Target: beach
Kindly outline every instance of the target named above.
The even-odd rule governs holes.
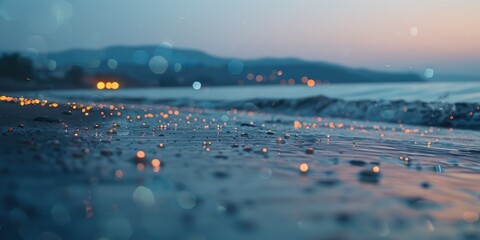
[[[213,109],[170,105],[109,102],[55,102],[32,99],[12,98],[0,102],[0,157],[0,189],[0,239],[323,239],[479,239],[480,191],[478,187],[480,166],[478,162],[480,133],[476,131],[313,116],[302,116],[279,112],[275,114],[241,109]]]
[[[0,0],[0,49],[0,240],[375,240],[480,240],[480,1],[317,1],[284,1],[280,0],[244,1],[152,0],[148,1]]]

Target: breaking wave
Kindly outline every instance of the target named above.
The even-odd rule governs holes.
[[[234,108],[240,110],[295,115],[346,118],[360,120],[410,124],[428,126],[462,128],[480,130],[480,104],[474,103],[448,103],[440,101],[430,102],[414,101],[410,102],[401,100],[390,101],[386,100],[360,100],[350,101],[322,96],[317,96],[308,98],[294,99],[256,99],[244,101],[214,101],[181,99],[156,101],[157,104],[166,104],[176,106],[183,106],[198,107],[214,109],[230,109]]]

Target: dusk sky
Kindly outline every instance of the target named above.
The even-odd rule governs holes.
[[[0,51],[22,50],[32,48],[41,51],[56,51],[73,48],[100,48],[113,45],[132,45],[169,43],[174,47],[199,49],[218,56],[245,58],[272,57],[294,57],[332,62],[355,67],[400,71],[409,70],[420,72],[429,67],[441,74],[456,74],[480,76],[480,1],[472,0],[362,0],[327,1],[323,0],[245,0],[241,1],[225,0],[11,0],[0,0]]]

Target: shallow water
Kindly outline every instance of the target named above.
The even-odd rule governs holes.
[[[246,100],[258,98],[281,99],[295,99],[323,95],[332,98],[338,98],[346,100],[393,100],[416,101],[430,102],[439,100],[452,103],[461,102],[465,102],[476,103],[480,102],[480,83],[474,82],[426,82],[422,83],[358,83],[319,85],[312,87],[308,87],[304,85],[288,86],[282,86],[268,85],[260,86],[204,87],[199,90],[185,87],[171,88],[158,88],[126,89],[115,91],[82,90],[52,91],[42,91],[34,93],[20,93],[30,97],[43,96],[49,99],[59,98],[63,99],[68,98],[79,99],[83,99],[87,96],[95,100],[103,98],[144,98],[149,100],[174,99],[180,99],[185,98],[199,100]]]
[[[60,115],[63,123],[30,122],[25,119],[23,128],[2,124],[0,168],[2,172],[0,218],[1,222],[0,235],[15,239],[191,239],[479,239],[480,189],[479,132],[474,131],[348,120],[335,118],[321,118],[247,112],[132,104],[121,106],[94,108],[87,117],[78,109],[63,106],[52,111],[72,111],[72,115]],[[302,163],[308,164],[308,172],[302,174],[299,169]],[[146,156],[138,159],[137,152],[142,150]],[[155,167],[154,158],[160,160],[160,167]],[[14,127],[12,131],[2,131],[8,127]]]
[[[59,101],[110,102],[125,102],[141,104],[165,104],[179,107],[184,106],[203,108],[228,110],[233,108],[248,111],[267,112],[275,114],[291,114],[305,116],[337,117],[360,120],[413,124],[417,125],[439,127],[450,127],[480,130],[480,85],[473,82],[456,83],[452,82],[428,82],[426,83],[411,83],[403,84],[399,83],[318,85],[311,88],[304,86],[271,86],[203,88],[197,91],[190,88],[166,88],[130,89],[115,91],[82,90],[29,92],[17,93],[18,96],[34,97]]]

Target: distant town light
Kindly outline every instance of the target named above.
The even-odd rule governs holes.
[[[315,81],[312,79],[308,80],[307,83],[308,87],[314,87],[315,85]]]
[[[98,90],[116,90],[120,88],[120,86],[119,82],[107,82],[99,81],[96,86]]]
[[[105,83],[103,82],[98,82],[97,85],[97,89],[101,90],[105,89]]]
[[[119,89],[119,83],[117,82],[112,82],[112,86],[111,86],[113,90],[115,90]]]

